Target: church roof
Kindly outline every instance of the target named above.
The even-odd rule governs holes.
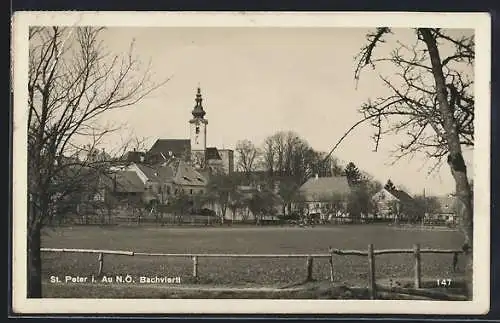
[[[181,158],[182,157],[188,157],[190,153],[191,149],[191,144],[189,139],[158,139],[153,145],[149,151],[149,154],[153,155],[158,154],[163,154],[166,158],[171,157],[170,152],[173,156]]]
[[[192,112],[193,117],[198,118],[202,118],[205,116],[206,112],[203,110],[202,101],[201,89],[198,86],[195,102],[196,100],[196,104]]]

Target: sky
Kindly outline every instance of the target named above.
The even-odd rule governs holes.
[[[349,128],[363,116],[357,111],[365,101],[388,93],[379,78],[378,73],[389,75],[394,71],[383,66],[374,71],[367,69],[357,85],[354,79],[355,56],[366,42],[365,36],[369,29],[357,28],[287,28],[249,27],[245,28],[147,27],[135,28],[113,27],[103,31],[102,40],[109,52],[125,53],[133,40],[137,58],[145,64],[150,60],[155,79],[159,82],[170,77],[166,84],[131,108],[107,113],[105,118],[123,123],[121,133],[148,138],[149,146],[158,138],[189,138],[189,124],[197,87],[201,87],[208,125],[207,145],[232,150],[238,140],[247,139],[260,146],[266,137],[280,130],[290,130],[296,132],[316,150],[329,151]],[[368,125],[357,127],[332,154],[345,164],[351,161],[383,184],[390,178],[395,185],[413,194],[420,194],[425,190],[426,194],[442,195],[454,192],[454,182],[447,164],[431,174],[427,174],[433,161],[426,161],[422,156],[401,160],[393,165],[390,152],[402,139],[394,135],[385,135],[377,152],[373,151],[374,146],[371,137],[375,130]],[[394,30],[397,39],[411,43],[416,40],[412,29]],[[391,51],[390,42],[380,48],[379,55]],[[467,166],[472,167],[472,152],[465,152]],[[468,31],[454,30],[458,34]]]

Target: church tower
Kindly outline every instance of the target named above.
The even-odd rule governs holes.
[[[204,167],[205,160],[206,143],[207,127],[208,121],[204,117],[206,113],[203,108],[202,104],[203,98],[202,100],[201,90],[198,86],[195,102],[196,100],[196,104],[192,111],[193,118],[189,121],[190,127],[190,134],[191,154],[194,164],[199,167]]]

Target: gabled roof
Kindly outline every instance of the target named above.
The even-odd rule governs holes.
[[[413,202],[413,198],[407,193],[401,190],[394,189],[396,190],[388,190],[388,192],[392,194],[395,197],[402,202]]]
[[[180,160],[177,165],[177,167],[175,171],[175,175],[173,179],[174,183],[181,185],[204,186],[207,184],[207,179],[197,171],[191,165],[184,161]]]
[[[138,176],[136,172],[132,171],[121,171],[116,173],[116,181],[115,190],[118,192],[144,192],[144,185],[141,180]]]
[[[335,176],[333,177],[315,177],[311,178],[305,183],[301,186],[299,190],[304,196],[307,201],[318,201],[323,199],[328,198],[333,194],[338,194],[345,195],[350,193],[350,189],[346,176]]]
[[[136,164],[136,165],[146,176],[150,181],[157,182],[163,182],[172,180],[174,176],[174,173],[171,167],[165,166],[159,166],[153,167],[148,165],[142,164]]]
[[[205,151],[205,159],[208,160],[221,160],[221,157],[216,147],[207,147]]]
[[[190,156],[191,148],[191,144],[189,139],[158,139],[153,145],[149,151],[149,155],[162,154],[168,158],[170,155],[170,153],[179,158],[184,158]]]

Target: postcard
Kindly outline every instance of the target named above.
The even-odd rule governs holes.
[[[292,314],[481,314],[489,312],[490,280],[490,16],[480,13],[320,12],[27,12],[16,12],[12,19],[13,175],[12,303],[15,313],[144,314],[201,313]]]

